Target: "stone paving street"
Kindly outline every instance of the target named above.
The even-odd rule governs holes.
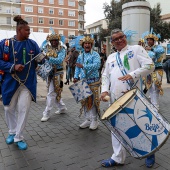
[[[37,103],[32,103],[27,125],[24,133],[25,139],[29,146],[26,151],[20,151],[14,144],[8,145],[4,142],[8,134],[8,129],[5,120],[3,106],[0,102],[0,170],[102,170],[107,169],[100,166],[102,160],[110,157],[112,153],[111,139],[109,130],[100,122],[99,128],[95,131],[91,131],[88,129],[79,129],[79,124],[85,119],[78,117],[80,105],[76,103],[68,89],[68,85],[64,85],[63,99],[68,109],[67,113],[65,114],[56,115],[55,112],[58,108],[54,108],[51,113],[51,117],[48,122],[41,122],[42,113],[45,108],[45,98],[47,91],[45,82],[38,78],[38,99]],[[156,154],[156,163],[152,169],[157,170],[170,170],[170,137],[165,144]],[[160,113],[165,116],[170,123],[170,84],[167,84],[165,78],[163,80],[164,96],[160,98]],[[145,167],[144,160],[139,160],[134,158],[127,154],[127,158],[124,166],[119,166],[112,168],[107,168],[114,170],[144,170],[149,169]],[[103,113],[107,108],[108,103],[101,103],[101,109]]]

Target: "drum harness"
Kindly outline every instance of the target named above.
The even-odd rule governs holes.
[[[108,119],[108,117],[104,120],[108,121],[106,123],[101,120],[99,116],[99,118],[100,122],[107,128],[122,145],[129,154],[131,155],[130,151],[121,143],[125,143],[130,149],[131,147],[122,136],[121,136],[119,132],[116,128],[112,126]],[[121,54],[118,51],[116,57],[116,58],[118,66],[119,66],[121,73],[122,71],[123,76],[127,75],[127,74],[126,70],[125,70],[119,55]],[[139,90],[140,91],[142,96],[144,95],[147,101],[152,104],[152,106],[156,108],[145,95],[136,85],[138,81],[135,83],[129,80],[126,80],[131,89],[135,88]],[[123,107],[122,105],[119,105],[122,110],[125,110],[125,112],[134,123],[134,120],[129,116],[127,112]],[[139,159],[145,158],[143,156],[142,158],[135,152],[134,152]],[[121,141],[120,140],[117,136],[118,135],[122,137],[120,138],[123,138],[123,142]],[[145,135],[152,144],[154,145],[151,140],[152,139],[150,139]],[[159,149],[159,147],[154,146],[156,147],[155,153],[157,149],[158,151]],[[167,128],[160,122],[160,121],[159,119],[159,121],[165,129]],[[168,122],[166,118],[162,116],[167,122]],[[138,128],[144,133],[140,127]],[[146,155],[145,157],[149,156],[150,155]],[[157,117],[154,115],[153,113],[154,117]],[[142,103],[144,104],[143,100]],[[109,127],[107,126],[108,124],[109,126]],[[167,137],[166,141],[168,139]],[[152,154],[152,153],[153,152],[149,153]]]

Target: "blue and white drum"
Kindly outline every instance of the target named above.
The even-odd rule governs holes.
[[[44,80],[46,80],[52,70],[52,67],[47,60],[46,60],[44,64],[38,66],[36,70],[38,76],[39,76]]]
[[[85,99],[93,94],[90,88],[89,87],[89,86],[86,81],[86,79],[83,79],[70,86],[69,87],[70,90],[77,103],[84,99]]]
[[[116,101],[106,110],[101,119],[109,121],[106,125],[113,131],[115,136],[132,156],[139,159],[144,158],[152,154],[158,150],[165,142],[168,138],[170,133],[170,125],[158,112],[158,111],[138,89],[132,89],[121,97]]]

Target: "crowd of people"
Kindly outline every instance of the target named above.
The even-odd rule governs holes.
[[[27,144],[23,137],[23,133],[29,113],[31,102],[32,101],[36,102],[36,87],[37,83],[36,74],[37,66],[48,62],[52,67],[50,72],[46,79],[48,90],[46,101],[46,106],[41,119],[42,122],[48,121],[50,117],[50,112],[53,107],[57,106],[56,114],[66,113],[68,109],[62,99],[62,95],[63,85],[69,85],[70,82],[77,84],[85,79],[88,86],[91,91],[92,95],[82,99],[81,104],[80,113],[84,113],[85,120],[78,126],[82,129],[87,128],[91,130],[95,130],[98,128],[100,115],[100,101],[106,102],[108,101],[107,96],[110,96],[110,103],[113,103],[131,89],[134,85],[140,89],[143,82],[145,86],[145,93],[149,93],[151,100],[151,102],[156,109],[159,110],[159,95],[163,95],[162,83],[163,69],[164,68],[162,55],[164,52],[164,47],[155,44],[158,40],[157,36],[153,34],[149,34],[145,39],[146,45],[144,42],[131,46],[127,44],[126,36],[122,30],[116,29],[111,32],[111,42],[114,47],[114,52],[107,57],[105,48],[101,49],[101,54],[93,50],[94,40],[91,36],[86,36],[81,40],[83,49],[83,51],[77,51],[76,46],[66,49],[66,48],[61,41],[60,35],[53,33],[48,35],[46,39],[47,43],[44,49],[45,56],[40,62],[34,58],[42,52],[35,41],[29,39],[30,29],[28,23],[19,16],[13,17],[17,25],[16,30],[16,35],[10,39],[6,39],[0,42],[0,69],[2,96],[6,122],[9,128],[8,135],[5,142],[8,144],[16,143],[19,149],[23,150],[27,149]],[[116,136],[112,130],[111,137],[114,154],[109,159],[102,161],[102,166],[109,167],[124,164],[126,157],[126,150],[115,136]],[[145,163],[148,168],[152,167],[155,162],[155,155],[151,154],[146,158]],[[63,63],[66,62],[66,83],[64,80]],[[116,119],[120,121],[119,114],[117,114]],[[169,82],[169,73],[168,75],[168,84]]]

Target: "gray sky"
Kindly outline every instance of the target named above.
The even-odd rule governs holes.
[[[86,0],[85,11],[86,9],[85,19],[86,21],[85,26],[104,18],[103,7],[103,5],[106,1],[110,6],[110,1],[112,0]],[[162,14],[166,14],[170,13],[170,0],[148,0],[146,1],[150,2],[152,8],[159,2],[161,3],[162,13]]]
[[[170,12],[170,0],[148,0],[146,1],[150,2],[152,9],[155,5],[156,6],[157,3],[160,3],[161,4],[162,14],[161,12],[162,15],[167,14],[169,14]]]
[[[103,8],[103,4],[106,2],[110,4],[110,0],[86,0],[85,11],[86,11],[85,18],[86,21],[85,26],[104,18]]]

